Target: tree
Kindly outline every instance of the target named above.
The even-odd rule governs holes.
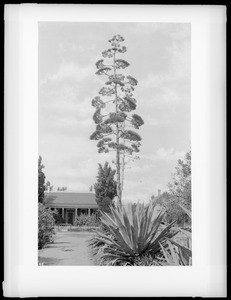
[[[124,173],[124,168],[127,158],[134,158],[133,154],[139,152],[141,137],[137,132],[129,129],[131,127],[137,129],[145,123],[139,115],[135,114],[129,116],[129,113],[136,109],[136,100],[133,96],[134,89],[138,82],[135,78],[127,74],[122,74],[129,65],[129,63],[119,57],[121,55],[127,51],[126,47],[120,44],[125,40],[121,35],[116,35],[111,39],[109,40],[110,48],[102,52],[103,59],[98,60],[96,63],[97,70],[96,74],[102,76],[106,76],[106,80],[105,85],[99,90],[99,96],[96,96],[92,101],[92,106],[96,109],[93,118],[96,124],[96,129],[89,138],[92,140],[98,140],[97,146],[99,153],[107,153],[111,151],[115,151],[116,155],[117,196],[120,204],[121,203],[123,183]],[[107,112],[101,113],[103,109],[107,109]],[[106,96],[110,100],[104,100]]]
[[[62,188],[58,187],[57,190],[58,191],[63,191],[67,190],[67,187],[60,187]]]
[[[167,223],[171,223],[172,221],[177,220],[178,225],[179,224],[183,222],[185,218],[185,214],[178,204],[179,202],[177,198],[172,195],[168,192],[165,191],[160,195],[156,197],[151,196],[151,200],[155,202],[155,204],[157,204],[165,208],[166,212],[166,216],[165,221],[167,221]]]
[[[166,209],[166,218],[167,222],[172,222],[173,220],[177,220],[177,223],[185,223],[185,221],[190,221],[190,220],[185,212],[181,207],[182,205],[191,211],[191,151],[186,153],[186,154],[183,160],[181,159],[178,160],[175,172],[172,177],[172,181],[168,185],[168,190],[161,194],[156,197],[152,196],[151,200],[158,204],[162,206]]]
[[[176,198],[178,203],[182,205],[188,209],[191,210],[191,150],[187,152],[183,160],[179,158],[176,168],[175,172],[173,175],[172,181],[168,184],[169,191],[171,195],[172,195]]]
[[[53,241],[53,237],[55,233],[54,227],[55,223],[55,221],[54,217],[55,213],[50,210],[51,209],[46,208],[44,204],[43,203],[39,203],[38,210],[38,249],[42,249],[45,245],[52,242]]]
[[[47,181],[45,187],[45,191],[52,191],[53,190],[53,186],[51,185],[50,181]]]
[[[112,170],[108,162],[106,162],[103,167],[100,163],[99,166],[97,178],[97,182],[94,185],[95,195],[96,201],[100,210],[105,212],[109,212],[110,214],[110,205],[112,205],[112,201],[117,194],[117,184],[115,180],[114,181],[115,170]]]
[[[45,184],[45,177],[46,179],[45,175],[42,170],[43,170],[44,166],[43,164],[42,166],[42,158],[43,157],[39,156],[38,163],[38,200],[41,204],[42,203],[44,198]]]

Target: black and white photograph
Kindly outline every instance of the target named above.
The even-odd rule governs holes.
[[[4,67],[4,270],[3,292],[5,297],[224,297],[227,293],[226,160],[226,7],[221,5],[160,5],[38,4],[6,4],[4,11],[5,50]]]
[[[191,28],[189,23],[99,23],[39,22],[39,52],[38,65],[39,69],[38,88],[39,117],[38,200],[39,204],[38,219],[38,265],[159,266],[188,266],[192,264],[191,236],[191,161],[190,138],[190,56]]]

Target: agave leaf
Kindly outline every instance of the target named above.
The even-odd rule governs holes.
[[[159,251],[160,249],[160,247],[158,243],[160,241],[165,244],[166,242],[166,238],[172,238],[176,233],[165,232],[163,235],[160,235],[157,237],[155,239],[149,246],[150,249],[155,253]]]
[[[157,233],[158,229],[159,228],[164,217],[164,215],[161,211],[153,221],[154,222],[150,224],[152,224],[150,234],[150,241],[154,238]]]
[[[190,239],[192,238],[192,236],[191,232],[188,231],[180,228],[178,229]]]
[[[115,226],[115,224],[114,220],[107,215],[106,214],[101,217],[101,221],[105,226],[107,229],[108,229],[110,225],[113,226]]]
[[[151,243],[156,235],[158,229],[163,217],[162,212],[159,212],[159,213],[156,217],[153,222],[150,221],[152,218],[153,214],[153,210],[152,212],[152,216],[150,213],[149,216],[150,220],[149,219],[148,225],[149,223],[149,227],[151,227],[147,233],[144,238],[145,242],[143,246],[142,252],[140,253],[143,253],[149,248]],[[152,206],[152,209],[154,209],[154,206]],[[159,246],[158,247],[159,249]]]
[[[126,235],[122,235],[119,230],[120,229],[116,229],[111,227],[111,231],[114,235],[116,239],[117,242],[115,243],[121,247],[122,247],[132,255],[134,254],[133,250],[129,245],[129,241],[127,241],[127,239]]]
[[[143,207],[142,206],[143,215],[142,213],[141,224],[141,230],[140,235],[143,241],[144,241],[144,240],[146,237],[147,232],[148,222],[150,222],[150,218],[148,218],[148,210]]]
[[[171,243],[172,243],[178,247],[179,249],[185,253],[187,253],[187,255],[192,256],[192,251],[188,248],[187,248],[171,239],[169,239]]]
[[[124,228],[130,242],[130,244],[132,244],[131,233],[131,227],[130,229],[131,220],[130,222],[126,211],[124,209],[123,213],[122,217],[123,215],[123,217]]]
[[[110,244],[106,242],[104,247],[104,251],[105,249],[107,250],[111,253],[114,253],[118,255],[126,256],[130,256],[132,254],[129,254],[129,249],[126,249],[126,246],[123,247],[124,250],[120,250],[122,249],[120,244],[117,244],[114,240],[114,243]]]
[[[132,214],[132,210],[130,209],[127,211],[124,210],[124,212],[123,217],[126,230],[126,232],[130,241],[131,248],[132,247],[135,251],[134,247],[134,243],[132,237],[132,232],[131,227],[133,223],[132,218],[133,218]]]
[[[179,264],[182,265],[190,265],[189,260],[190,262],[190,257],[187,253],[183,252],[180,248],[176,247],[175,249],[179,259]]]
[[[131,235],[133,247],[135,251],[135,253],[139,254],[139,248],[138,241],[137,230],[135,230],[134,226],[131,226]]]
[[[130,249],[131,249],[132,245],[131,244],[131,239],[130,241],[128,230],[124,221],[122,217],[117,213],[119,212],[114,211],[115,223],[118,224],[117,229],[118,229],[120,233],[121,231],[121,236],[126,243],[128,244]],[[115,229],[114,228],[110,228],[114,231],[112,232],[115,232]]]
[[[131,226],[131,228],[133,244],[136,245],[136,252],[140,253],[139,252],[139,241],[140,225],[139,227],[140,223],[139,224],[137,216],[138,214],[136,212],[134,204],[132,207],[133,221],[133,226]]]
[[[115,240],[109,236],[103,233],[99,232],[98,233],[98,234],[95,238],[95,240],[101,241],[108,244],[111,242],[113,245],[115,242]]]
[[[169,265],[177,265],[177,263],[174,259],[163,246],[160,242],[159,244],[163,252],[164,256],[166,260]]]
[[[144,215],[140,222],[140,228],[139,243],[138,241],[139,245],[141,254],[143,251],[144,246],[145,248],[146,236],[146,230],[147,224],[146,226],[148,219],[147,221],[147,216],[145,216],[145,213]]]
[[[167,236],[172,236],[173,234],[174,233],[170,233],[170,229],[175,222],[174,220],[173,222],[166,226],[157,237],[155,237],[156,231],[154,234],[153,232],[153,237],[151,241],[150,239],[150,244],[154,244],[157,243],[158,246],[158,243],[157,242],[161,240],[163,238]],[[161,222],[160,220],[162,220],[161,218],[159,221]]]
[[[176,253],[175,249],[172,244],[171,241],[170,243],[168,239],[167,243],[171,254],[172,259],[173,257],[174,264],[178,265],[179,263],[179,259]]]
[[[182,209],[182,211],[183,209],[185,213],[191,218],[191,211],[186,208],[183,206],[179,204],[178,204]]]

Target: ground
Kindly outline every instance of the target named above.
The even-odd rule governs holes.
[[[61,231],[57,231],[54,239],[54,243],[48,245],[43,249],[39,250],[39,257],[38,259],[39,265],[64,265],[68,266],[81,265],[95,265],[87,247],[87,241],[93,234],[89,232],[79,232]]]

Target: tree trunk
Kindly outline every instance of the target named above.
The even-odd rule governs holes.
[[[117,178],[117,193],[119,204],[123,203],[122,202],[121,197],[121,187],[120,172],[120,153],[118,149],[117,148],[116,157],[116,162]],[[118,140],[117,138],[116,140]]]
[[[121,197],[121,187],[120,170],[120,151],[117,147],[116,154],[116,164],[117,182],[117,195],[119,204],[123,203],[122,202]],[[117,114],[118,110],[117,95],[117,85],[115,82],[115,111]],[[119,126],[117,122],[116,127],[116,144],[119,145]],[[113,65],[114,73],[114,77],[116,77],[115,59],[115,51],[114,54]]]
[[[121,198],[122,200],[122,195],[124,184],[124,177],[125,161],[125,152],[124,150],[122,154],[121,169]],[[122,130],[123,132],[125,128],[124,127],[124,122],[123,124]],[[123,145],[125,145],[125,140],[123,137]]]

